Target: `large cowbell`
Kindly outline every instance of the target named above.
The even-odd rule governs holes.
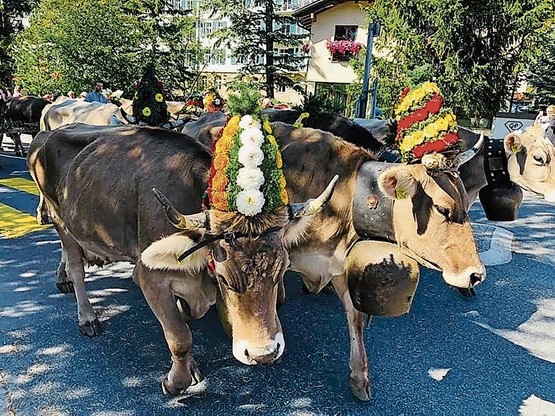
[[[354,307],[358,310],[373,316],[398,316],[408,313],[410,310],[419,279],[419,266],[417,262],[401,253],[397,244],[379,241],[361,240],[354,244],[347,257],[346,264],[346,270],[348,278],[348,287]]]
[[[479,198],[485,213],[488,220],[495,221],[515,221],[518,217],[518,210],[523,198],[523,193],[520,187],[511,182],[509,177],[507,165],[507,159],[504,148],[503,140],[488,139],[484,155],[484,170],[488,184],[479,191]]]

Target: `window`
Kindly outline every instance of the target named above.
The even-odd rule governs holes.
[[[187,10],[196,10],[197,6],[197,0],[181,0],[181,5],[182,9]]]
[[[335,26],[335,30],[334,39],[335,41],[342,40],[347,40],[354,41],[356,38],[358,27],[359,26]]]
[[[221,48],[217,49],[206,53],[205,52],[204,61],[214,65],[223,65],[225,64],[226,56],[225,49]]]

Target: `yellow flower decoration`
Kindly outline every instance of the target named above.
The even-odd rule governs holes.
[[[142,113],[145,117],[149,117],[150,116],[152,112],[150,108],[149,107],[145,107],[144,109],[143,107]]]
[[[162,94],[161,93],[157,93],[155,96],[155,100],[158,102],[163,102],[164,98]]]
[[[280,189],[285,189],[286,187],[286,180],[284,175],[282,174],[279,179],[280,187]]]
[[[278,145],[276,139],[273,135],[268,135],[267,138],[268,140],[273,146],[278,147]]]
[[[228,125],[239,125],[241,118],[239,115],[234,115],[229,121]]]
[[[283,204],[286,205],[289,203],[288,195],[286,190],[285,188],[281,188],[280,192],[280,196]]]
[[[216,153],[227,153],[231,148],[233,143],[232,139],[228,136],[226,135],[222,135],[222,137],[216,142],[216,146],[215,147]]]
[[[424,133],[425,137],[427,137],[432,138],[437,136],[438,132],[438,128],[436,124],[437,123],[431,123],[424,128]]]
[[[214,160],[214,166],[218,171],[225,170],[227,167],[229,163],[229,158],[227,154],[227,152],[217,152],[215,157]]]
[[[271,125],[268,120],[264,120],[263,123],[263,128],[266,133],[270,134],[272,133],[272,129]]]
[[[228,124],[224,129],[223,135],[228,137],[233,138],[237,133],[239,128],[238,124],[234,124],[228,123]]]
[[[283,167],[283,163],[281,153],[278,151],[276,154],[276,165],[278,169],[281,169]]]
[[[441,118],[437,120],[435,124],[437,125],[438,131],[444,131],[448,130],[449,126],[449,124],[446,118]]]

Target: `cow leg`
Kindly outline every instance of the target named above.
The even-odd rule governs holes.
[[[26,152],[21,140],[21,133],[16,133],[13,138],[16,151],[16,155],[22,156],[24,157],[26,156]]]
[[[62,242],[63,252],[66,258],[65,265],[65,269],[68,277],[73,283],[77,305],[78,323],[80,331],[83,335],[91,337],[101,334],[101,327],[88,298],[86,293],[84,280],[85,276],[83,257],[83,253],[81,248],[76,241],[65,232],[60,227],[56,227]]]
[[[65,249],[63,243],[61,245],[62,253],[60,261],[56,272],[57,280],[56,285],[58,289],[61,293],[74,293],[75,289],[72,281],[69,277],[66,271],[67,258],[67,254]]]
[[[36,214],[37,223],[41,225],[44,225],[52,223],[51,222],[48,211],[46,202],[43,194],[39,189],[39,203],[37,207]]]
[[[184,393],[191,384],[196,384],[204,379],[200,372],[197,365],[192,356],[192,335],[188,326],[182,318],[178,309],[173,292],[169,284],[158,276],[152,276],[154,272],[150,271],[146,277],[143,269],[136,265],[136,273],[141,289],[151,309],[160,323],[172,357],[172,367],[162,382],[162,389],[165,395],[178,395]]]
[[[337,294],[343,303],[346,313],[350,338],[350,375],[349,380],[351,389],[357,398],[364,401],[370,400],[371,394],[371,386],[369,376],[369,371],[367,354],[365,349],[363,335],[364,328],[367,324],[369,319],[368,315],[356,310],[353,305],[348,289],[346,275],[340,275],[334,277],[331,282]]]

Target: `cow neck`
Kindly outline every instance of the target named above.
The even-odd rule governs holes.
[[[390,163],[371,161],[366,161],[361,166],[358,172],[355,184],[355,189],[353,203],[353,221],[356,233],[362,238],[369,238],[373,240],[381,240],[391,242],[395,242],[395,235],[393,227],[393,200],[385,196],[380,190],[378,186],[378,178],[381,173],[395,165]]]
[[[488,185],[492,187],[503,187],[510,186],[511,182],[508,170],[508,162],[504,147],[504,140],[497,140],[485,137],[484,153],[484,170],[487,182]]]

